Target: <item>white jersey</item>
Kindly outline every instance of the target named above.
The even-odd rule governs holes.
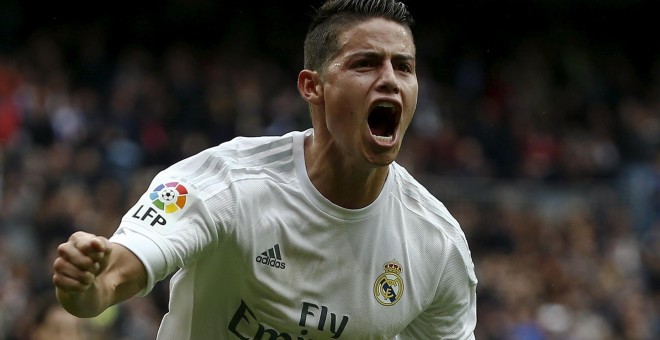
[[[127,247],[143,262],[148,274],[147,287],[139,294],[146,295],[156,283],[172,273],[169,311],[163,318],[157,339],[293,339],[472,339],[476,320],[476,276],[464,233],[445,207],[396,163],[390,165],[388,177],[380,195],[373,203],[362,209],[345,209],[330,202],[315,189],[306,172],[303,148],[304,136],[310,130],[277,137],[237,138],[179,162],[158,174],[149,189],[127,213],[111,240]]]

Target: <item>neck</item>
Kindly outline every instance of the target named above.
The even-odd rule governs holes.
[[[304,145],[305,163],[308,175],[315,188],[327,199],[337,205],[349,209],[356,209],[363,208],[374,202],[381,192],[388,174],[388,166],[365,166],[336,151],[334,144],[323,144],[315,141],[313,135],[306,138]]]

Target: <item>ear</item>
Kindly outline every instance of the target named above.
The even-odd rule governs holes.
[[[298,89],[301,95],[305,100],[311,104],[321,104],[323,101],[323,87],[318,73],[314,71],[308,70],[303,70],[298,74],[297,85]]]

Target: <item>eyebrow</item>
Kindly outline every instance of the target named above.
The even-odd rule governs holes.
[[[362,57],[370,59],[378,59],[382,58],[384,54],[379,52],[371,51],[358,51],[347,55],[347,59],[352,59],[358,57]],[[392,59],[398,61],[414,61],[417,59],[413,55],[409,54],[400,54],[402,53],[393,55]]]

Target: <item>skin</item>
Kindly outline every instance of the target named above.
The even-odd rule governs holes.
[[[53,264],[53,283],[56,288],[56,296],[61,305],[70,313],[79,317],[93,317],[98,315],[108,307],[135,295],[146,285],[147,277],[146,271],[141,261],[131,252],[126,248],[118,244],[109,242],[107,238],[80,231],[71,235],[68,241],[58,246],[57,251],[58,255]]]
[[[415,70],[415,47],[410,31],[397,23],[379,18],[366,21],[349,28],[339,36],[341,49],[322,73],[306,69],[299,73],[297,85],[300,93],[311,107],[314,134],[305,140],[305,155],[307,171],[313,184],[329,200],[344,208],[362,208],[374,201],[380,192],[388,173],[388,166],[397,157],[403,138],[415,111],[418,92],[418,86]],[[126,248],[103,237],[83,232],[77,232],[57,248],[58,256],[53,264],[53,282],[58,300],[68,312],[79,317],[95,317],[110,306],[132,297],[146,286],[147,274],[142,262]],[[372,136],[367,120],[371,108],[380,101],[393,104],[400,115],[392,141],[383,141]]]
[[[376,17],[361,23],[343,32],[339,37],[341,50],[331,61],[323,74],[310,70],[301,71],[298,78],[298,89],[302,96],[311,105],[314,135],[306,140],[305,149],[306,166],[312,183],[324,196],[337,205],[347,208],[362,208],[373,202],[380,192],[388,173],[388,165],[397,157],[403,138],[415,111],[418,93],[418,86],[415,70],[415,48],[411,32],[397,23]],[[379,141],[371,135],[367,119],[371,108],[377,101],[388,101],[400,109],[401,117],[393,141],[389,143]]]

